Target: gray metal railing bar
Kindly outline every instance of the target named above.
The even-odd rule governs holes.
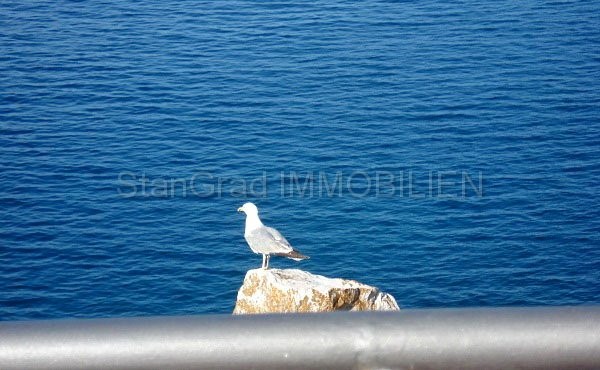
[[[5,322],[0,322],[0,369],[287,369],[553,369],[600,369],[600,307],[581,307],[464,309],[408,309],[397,312],[342,312],[322,314],[223,315]]]

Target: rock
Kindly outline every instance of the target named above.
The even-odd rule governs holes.
[[[366,285],[355,281],[336,278],[328,278],[320,275],[316,275],[297,269],[254,269],[247,272],[243,284],[238,293],[234,314],[282,313],[287,312],[318,312],[341,311],[399,310],[399,306],[391,295],[380,291],[378,288]]]

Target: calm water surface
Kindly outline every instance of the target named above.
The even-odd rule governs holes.
[[[194,2],[190,1],[3,1],[0,7],[0,320],[45,318],[226,313],[233,309],[236,293],[247,269],[260,267],[260,256],[253,255],[243,241],[243,217],[235,211],[247,199],[258,203],[264,221],[280,229],[297,248],[313,258],[301,263],[273,258],[273,267],[298,267],[319,274],[357,279],[392,293],[403,307],[432,307],[583,304],[600,303],[600,3],[579,1],[400,2],[382,1],[321,1],[310,3],[243,1]]]

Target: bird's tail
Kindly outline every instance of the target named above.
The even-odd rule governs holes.
[[[302,254],[295,250],[292,250],[292,251],[288,253],[284,253],[278,254],[277,255],[285,257],[292,259],[296,261],[305,260],[303,259],[308,259],[311,257]]]

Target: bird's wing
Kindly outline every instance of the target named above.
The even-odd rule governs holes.
[[[277,230],[271,227],[264,226],[266,227],[265,228],[276,242],[286,250],[292,251],[293,249],[291,245],[283,235]]]
[[[256,253],[274,254],[279,253],[287,253],[292,251],[293,249],[287,240],[275,229],[270,227],[263,226],[254,230],[245,237],[252,250]]]

